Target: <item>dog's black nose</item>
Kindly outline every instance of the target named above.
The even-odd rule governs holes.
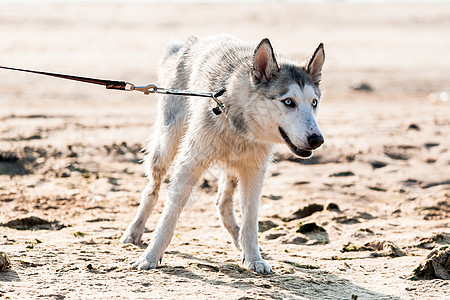
[[[307,137],[307,139],[309,144],[312,149],[315,149],[322,145],[324,143],[324,139],[322,135],[314,134],[313,134]]]

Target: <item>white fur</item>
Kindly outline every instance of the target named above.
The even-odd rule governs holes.
[[[219,191],[216,202],[220,219],[225,229],[229,232],[236,247],[242,248],[244,265],[248,268],[259,273],[270,273],[273,269],[262,259],[258,244],[258,212],[265,173],[272,154],[273,143],[285,143],[278,126],[283,126],[293,143],[300,148],[307,148],[307,134],[320,133],[315,120],[315,113],[311,106],[312,99],[319,99],[318,86],[313,86],[308,74],[299,67],[298,76],[307,83],[302,88],[294,82],[300,78],[291,78],[284,70],[293,62],[285,62],[279,66],[272,52],[272,48],[268,40],[263,40],[255,51],[248,44],[230,36],[219,36],[199,40],[192,38],[184,44],[171,44],[163,55],[160,74],[161,86],[199,91],[214,90],[225,85],[226,93],[222,98],[228,113],[217,116],[210,111],[213,106],[212,100],[169,95],[161,97],[159,117],[155,125],[154,134],[148,146],[145,160],[149,182],[144,190],[136,215],[121,238],[121,242],[139,244],[147,220],[157,200],[162,178],[173,161],[175,166],[163,212],[153,233],[149,246],[132,267],[140,269],[155,268],[159,263],[173,235],[177,221],[193,189],[206,169],[215,162],[223,169],[219,181]],[[242,220],[240,228],[235,217],[233,203],[233,195],[238,182]],[[299,104],[295,109],[287,107],[282,103],[283,97],[292,97]],[[258,58],[253,58],[253,52],[258,53]],[[287,87],[283,82],[290,82]],[[281,94],[288,87],[287,93]],[[315,72],[320,76],[316,66]]]

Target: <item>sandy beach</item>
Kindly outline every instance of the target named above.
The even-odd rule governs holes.
[[[9,259],[11,266],[0,272],[0,299],[443,299],[450,294],[450,280],[414,277],[413,272],[433,249],[450,244],[450,31],[450,2],[365,4],[329,2],[324,3],[162,4],[135,2],[84,2],[80,3],[0,1],[0,65],[99,78],[129,81],[140,85],[156,83],[159,57],[164,45],[172,39],[183,40],[192,35],[199,36],[226,33],[257,42],[266,37],[270,39],[275,50],[302,63],[322,41],[325,45],[326,57],[322,80],[324,93],[318,120],[326,141],[312,159],[304,161],[294,157],[285,145],[277,145],[275,160],[269,167],[261,201],[259,238],[264,258],[273,266],[274,274],[262,276],[242,268],[240,251],[235,249],[227,232],[220,226],[214,205],[217,189],[218,170],[215,166],[205,173],[193,197],[194,203],[184,210],[161,266],[151,271],[130,270],[130,265],[144,250],[162,210],[168,184],[163,184],[160,199],[147,224],[142,247],[120,244],[119,238],[134,215],[145,183],[142,150],[156,120],[157,96],[108,90],[103,87],[0,69],[0,249]]]

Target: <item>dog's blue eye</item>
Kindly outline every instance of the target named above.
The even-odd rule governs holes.
[[[312,100],[312,104],[311,102],[313,108],[316,108],[318,104],[318,100],[316,99]]]
[[[295,107],[295,104],[293,100],[289,98],[281,101],[285,104],[283,105],[285,105],[289,107]]]

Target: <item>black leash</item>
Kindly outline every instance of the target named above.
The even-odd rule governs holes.
[[[31,73],[43,75],[72,80],[83,82],[100,85],[104,85],[108,89],[126,90],[127,83],[122,81],[117,81],[97,79],[77,76],[53,73],[38,71],[23,69],[15,68],[0,66],[1,69],[4,69],[18,71]]]
[[[102,85],[106,87],[106,89],[112,89],[128,91],[138,91],[142,92],[146,95],[153,93],[187,96],[205,97],[212,98],[217,103],[217,107],[213,108],[213,112],[217,115],[219,115],[223,112],[225,112],[225,108],[222,102],[217,98],[223,95],[225,91],[225,87],[213,92],[201,92],[183,91],[172,89],[167,89],[159,87],[153,84],[142,86],[136,86],[130,82],[120,81],[108,80],[84,77],[62,74],[31,70],[0,66],[0,69],[12,70],[49,76],[93,84]]]

